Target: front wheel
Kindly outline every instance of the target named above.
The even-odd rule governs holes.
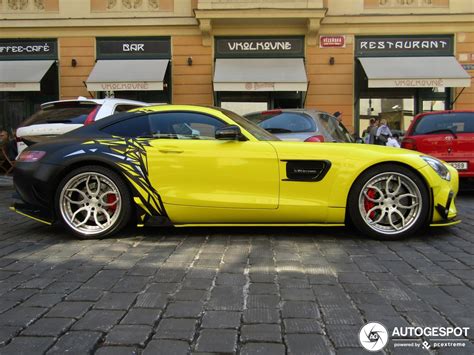
[[[122,229],[130,219],[132,203],[128,189],[124,182],[115,172],[100,166],[86,166],[74,170],[62,179],[57,190],[55,201],[58,214],[63,224],[77,236],[84,239],[106,237]]]
[[[429,194],[425,184],[417,174],[407,168],[393,164],[385,164],[370,169],[362,174],[355,182],[350,192],[347,209],[352,222],[362,233],[378,239],[387,240],[399,239],[413,234],[427,223],[430,206]]]

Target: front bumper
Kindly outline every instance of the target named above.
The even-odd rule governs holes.
[[[459,188],[459,179],[457,170],[448,165],[447,166],[451,175],[451,180],[447,181],[440,178],[436,172],[428,165],[419,170],[424,176],[431,189],[432,201],[432,213],[430,223],[431,226],[445,226],[459,223],[460,221],[456,220],[457,212],[455,201]]]

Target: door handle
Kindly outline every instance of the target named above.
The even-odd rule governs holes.
[[[163,148],[159,149],[159,152],[163,153],[174,154],[178,154],[183,153],[183,150],[182,150],[178,148],[168,147],[170,148]]]

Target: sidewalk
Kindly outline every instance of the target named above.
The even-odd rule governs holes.
[[[0,187],[13,187],[13,178],[11,176],[7,176],[1,175],[0,178]]]

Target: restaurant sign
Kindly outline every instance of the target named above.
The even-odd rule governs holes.
[[[267,58],[271,57],[276,58],[304,58],[304,37],[230,37],[222,38],[216,38],[215,53],[216,58],[233,58],[237,57],[246,58]]]
[[[131,37],[129,38],[97,38],[97,59],[167,59],[171,58],[171,52],[170,37]]]
[[[46,60],[50,59],[55,60],[57,59],[57,42],[53,39],[0,39],[0,60],[29,60],[33,59],[38,60]]]
[[[355,55],[358,57],[376,57],[391,56],[395,57],[400,56],[452,56],[454,51],[454,45],[453,36],[449,35],[417,36],[408,35],[406,36],[382,36],[360,37],[356,37],[356,44]]]

